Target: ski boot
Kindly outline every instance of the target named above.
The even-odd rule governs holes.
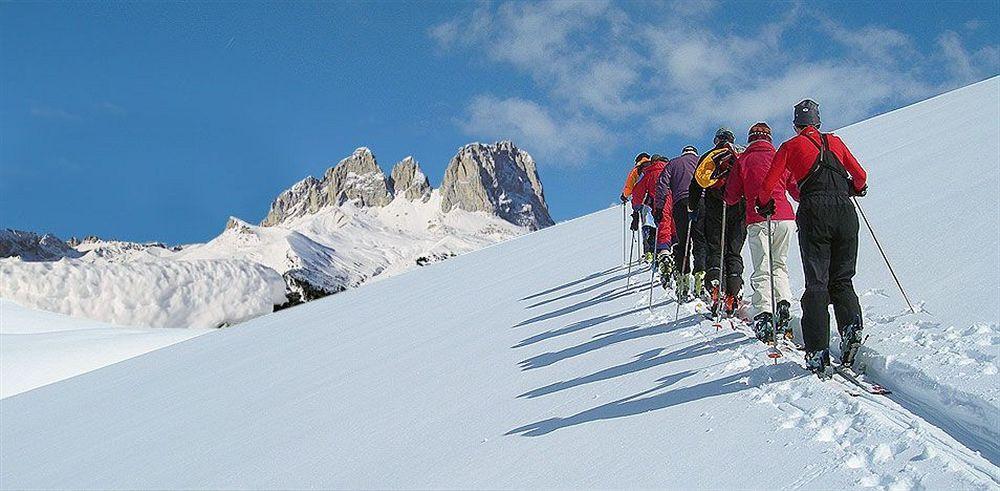
[[[772,314],[768,312],[761,312],[754,317],[752,325],[754,331],[758,339],[765,344],[769,344],[773,342],[774,338],[774,331],[772,323]]]
[[[778,302],[777,307],[777,316],[776,320],[777,328],[777,332],[783,334],[785,339],[791,341],[793,338],[793,333],[790,326],[790,322],[791,318],[790,313],[790,305],[788,301],[783,300]]]
[[[708,292],[711,308],[711,318],[715,319],[719,318],[719,315],[722,310],[723,296],[722,292],[720,290],[720,285],[718,280],[712,280],[710,288],[709,287]]]
[[[737,295],[726,294],[724,301],[724,310],[727,317],[732,318],[737,317],[737,312],[740,306],[740,301],[741,295],[737,294]]]
[[[693,274],[693,289],[692,296],[700,298],[705,299],[704,279],[705,275],[705,271],[698,271]]]
[[[659,268],[661,286],[666,290],[672,288],[673,272],[673,257],[670,251],[665,250],[658,253],[657,261]]]
[[[841,341],[840,345],[841,353],[841,362],[844,367],[852,367],[857,353],[860,348],[863,341],[862,334],[863,326],[861,316],[857,315],[853,322],[840,329]]]
[[[689,289],[691,280],[689,274],[677,274],[675,281],[677,297],[680,302],[684,303],[690,301],[690,294]]]
[[[814,351],[807,351],[805,354],[805,360],[806,368],[812,373],[816,375],[821,379],[828,378],[827,371],[830,365],[830,361],[829,350],[825,349],[824,350]]]

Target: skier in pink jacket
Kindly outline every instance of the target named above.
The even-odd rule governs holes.
[[[766,220],[751,206],[746,206],[747,240],[749,244],[753,269],[750,280],[754,292],[751,301],[755,314],[753,325],[755,331],[760,339],[767,342],[773,338],[772,317],[777,314],[778,329],[788,335],[789,313],[791,294],[788,277],[787,255],[791,237],[795,232],[795,214],[786,196],[786,190],[798,201],[798,189],[790,174],[786,172],[781,184],[771,193],[775,203],[775,213],[772,217],[772,232],[773,270],[777,313],[772,312]],[[771,167],[776,150],[772,143],[771,130],[766,123],[758,122],[751,127],[748,134],[748,147],[739,157],[725,190],[725,202],[730,205],[738,203],[743,199],[752,204],[759,196],[764,179]]]

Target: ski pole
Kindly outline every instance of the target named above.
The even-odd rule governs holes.
[[[887,266],[905,301],[910,309],[911,313],[916,313],[915,309],[912,305],[907,296],[882,247],[875,234],[875,233],[862,208],[856,197],[854,197],[853,200],[869,230],[874,241]]]
[[[776,363],[781,354],[777,347],[778,332],[775,294],[774,271],[773,253],[772,240],[773,240],[771,215],[767,215],[767,236],[768,244],[767,244],[770,287],[771,324],[774,338],[772,342],[773,350],[768,356],[774,359]]]
[[[622,216],[622,226],[623,234],[622,238],[623,256],[623,262],[627,261],[626,260],[626,247],[627,235],[626,212],[626,208],[624,200],[621,204]]]
[[[716,299],[716,308],[715,317],[718,322],[721,318],[721,307],[720,303],[724,303],[725,295],[724,277],[725,268],[724,264],[725,258],[725,238],[727,226],[726,216],[727,206],[723,196],[722,201],[722,225],[720,243],[720,261],[719,270],[718,291],[718,295]]]
[[[658,268],[658,260],[659,256],[658,251],[658,236],[659,222],[654,219],[653,248],[652,246],[653,259],[651,263],[651,276],[650,281],[649,304],[650,311],[652,311],[653,299],[653,292],[655,288],[654,284],[656,272]]]
[[[628,262],[627,277],[627,288],[631,288],[631,273],[633,261],[633,254],[635,247],[636,242],[635,238],[636,236],[636,232],[632,230],[632,239],[630,242]]]
[[[688,267],[689,261],[689,255],[693,246],[691,235],[691,229],[693,225],[693,220],[689,218],[688,226],[686,230],[685,244],[683,260],[681,267],[681,276],[688,274],[684,271],[691,268]],[[678,297],[675,312],[675,318],[674,323],[677,323],[679,316],[680,299]]]

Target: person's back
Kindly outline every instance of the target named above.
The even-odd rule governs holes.
[[[677,203],[688,198],[690,185],[698,162],[697,152],[693,149],[669,160],[658,180],[656,195],[656,207],[662,209],[664,200],[669,192],[673,202]]]
[[[775,155],[773,168],[783,169],[781,173],[774,172],[767,175],[757,198],[760,203],[765,203],[769,200],[774,189],[780,186],[783,180],[788,178],[783,173],[788,172],[792,180],[797,183],[800,196],[805,196],[805,187],[809,184],[806,178],[813,168],[822,147],[827,146],[843,167],[845,179],[851,180],[852,188],[841,197],[847,198],[852,194],[860,192],[865,186],[867,174],[840,138],[832,133],[823,134],[815,126],[806,126],[793,137],[781,145]],[[843,193],[827,189],[821,191],[813,190],[810,194],[838,195]]]
[[[730,205],[736,204],[742,199],[752,202],[758,197],[766,176],[771,167],[776,151],[770,140],[761,139],[750,143],[738,160],[725,192],[726,202]],[[794,198],[798,197],[797,187],[790,178],[790,174],[786,172],[785,176],[780,185],[775,187],[771,194],[776,203],[776,211],[773,220],[794,220],[795,216],[794,211],[786,196],[786,190]],[[758,213],[751,205],[746,208],[746,224],[765,222],[765,218]]]
[[[796,127],[798,134],[780,146],[757,197],[758,211],[764,215],[773,214],[776,208],[772,193],[788,172],[796,183],[801,197],[796,219],[806,287],[801,299],[803,336],[805,342],[807,367],[822,376],[829,365],[829,317],[828,306],[832,303],[841,339],[842,364],[850,365],[862,339],[863,318],[852,280],[856,270],[859,222],[851,197],[862,196],[867,192],[866,173],[838,136],[820,133],[819,105],[807,98],[795,106],[793,123]]]

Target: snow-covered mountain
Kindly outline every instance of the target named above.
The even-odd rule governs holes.
[[[0,235],[0,246],[34,261],[55,260],[67,257],[89,265],[33,266],[19,260],[0,261],[0,274],[9,283],[0,294],[28,306],[130,326],[177,326],[208,327],[231,324],[271,311],[273,305],[283,307],[315,299],[490,245],[552,224],[533,158],[507,140],[490,145],[475,143],[462,147],[449,165],[440,190],[434,190],[416,160],[409,156],[395,165],[386,177],[369,148],[360,148],[324,172],[322,180],[309,176],[278,195],[260,226],[232,216],[220,235],[206,243],[169,248],[162,243],[135,243],[90,237],[70,240],[74,248],[55,237],[9,231]],[[284,280],[286,296],[275,298],[272,279],[261,266]],[[75,287],[82,277],[92,277],[87,288]],[[267,284],[254,293],[240,286]],[[229,281],[236,285],[228,291],[211,292],[211,288],[226,289]],[[184,298],[193,294],[208,297],[212,300]],[[180,314],[181,307],[198,311]],[[242,304],[222,309],[226,302]],[[200,285],[197,290],[183,285]]]
[[[17,257],[24,261],[55,261],[65,258],[76,258],[83,255],[61,239],[51,234],[39,234],[31,232],[9,229],[0,230],[0,258]]]
[[[740,329],[705,321],[697,304],[676,305],[672,293],[648,288],[650,273],[621,266],[621,210],[608,209],[402,275],[201,336],[0,400],[0,488],[141,488],[278,489],[515,488],[820,489],[997,489],[1000,485],[1000,386],[997,367],[1000,332],[996,298],[1000,228],[999,166],[987,164],[1000,156],[1000,79],[996,78],[838,130],[870,174],[871,192],[861,202],[919,312],[909,314],[871,239],[862,229],[856,285],[864,309],[867,341],[859,359],[871,378],[894,391],[889,397],[849,392],[854,385],[818,380],[803,369],[801,355],[790,351],[776,362],[767,357],[768,348]],[[17,349],[22,360],[33,349],[45,352],[57,338],[52,333],[19,335],[8,316],[0,316],[0,384],[9,377],[6,350]],[[124,336],[91,341],[95,354],[129,342]],[[14,322],[30,322],[41,313],[18,312]],[[802,292],[801,271],[792,272],[793,289]],[[59,360],[63,377],[70,359]],[[790,264],[799,262],[793,245]]]
[[[72,238],[66,242],[76,250],[83,254],[82,259],[90,262],[104,260],[115,262],[123,262],[131,260],[137,257],[142,257],[147,254],[159,257],[169,253],[181,250],[178,246],[171,247],[159,242],[140,243],[136,242],[103,239],[95,236],[88,236],[82,239]]]
[[[189,246],[174,257],[181,259],[241,258],[265,265],[284,275],[293,303],[311,300],[357,286],[376,277],[384,277],[476,249],[552,224],[533,158],[508,140],[490,145],[475,143],[462,147],[447,168],[440,189],[433,189],[416,160],[409,156],[395,165],[388,177],[382,172],[371,149],[362,147],[325,172],[322,180],[309,176],[276,197],[265,218],[258,227],[234,217],[219,236],[206,244]]]

